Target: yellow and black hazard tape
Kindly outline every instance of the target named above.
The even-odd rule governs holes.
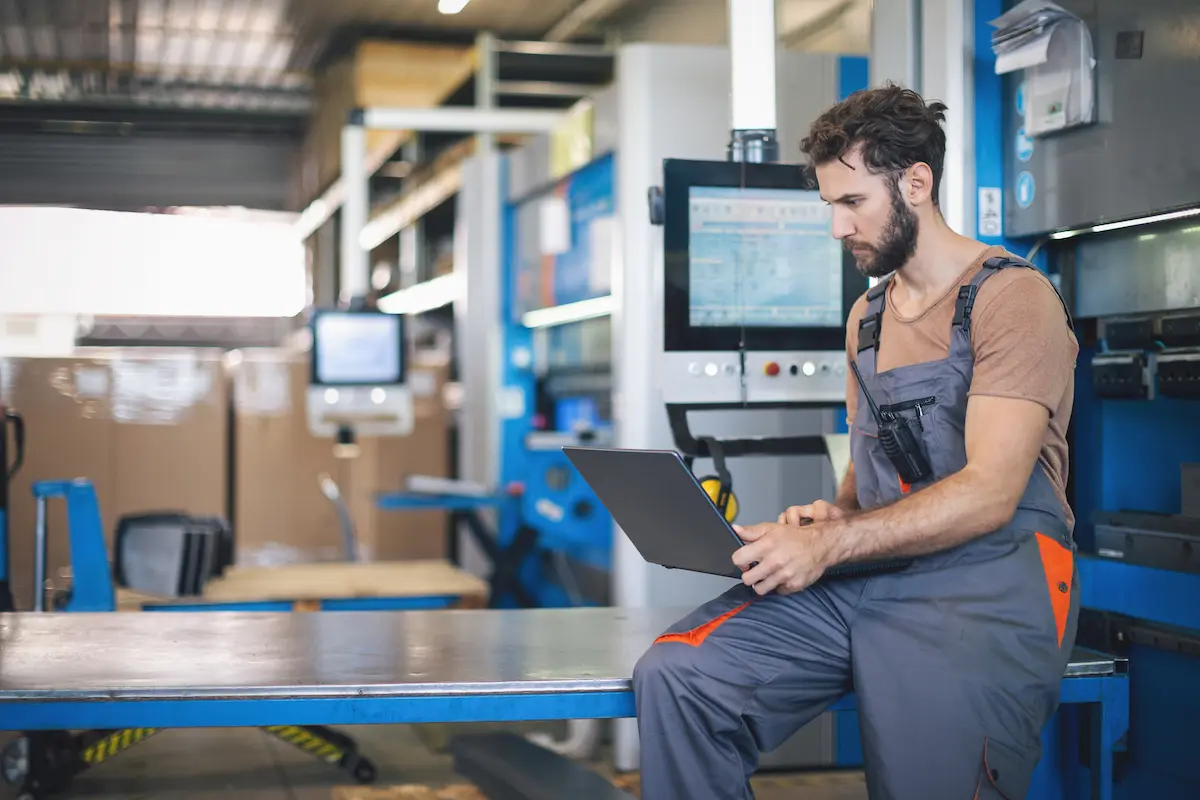
[[[315,734],[309,729],[297,726],[268,726],[263,729],[281,740],[330,763],[338,763],[345,754],[345,749]]]
[[[126,728],[106,735],[83,749],[82,754],[83,761],[91,766],[104,762],[161,731],[157,728]]]

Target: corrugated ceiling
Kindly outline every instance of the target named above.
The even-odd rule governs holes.
[[[472,0],[459,15],[442,15],[437,10],[437,0],[0,0],[0,100],[29,103],[102,103],[301,114],[308,110],[311,73],[333,38],[347,29],[377,34],[436,32],[469,36],[472,30],[488,29],[505,38],[539,37],[574,6],[576,0]]]

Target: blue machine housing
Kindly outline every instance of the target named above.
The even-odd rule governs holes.
[[[1178,645],[1178,640],[1200,641],[1200,576],[1096,558],[1091,519],[1095,512],[1131,510],[1176,514],[1180,512],[1180,462],[1200,462],[1200,426],[1196,425],[1196,407],[1184,399],[1108,400],[1093,391],[1092,360],[1097,351],[1086,340],[1079,325],[1081,349],[1077,363],[1070,439],[1071,501],[1075,514],[1084,617],[1105,614],[1108,620],[1148,632],[1125,643],[1121,653],[1130,659],[1131,725],[1124,753],[1118,758],[1113,797],[1120,799],[1200,797],[1200,778],[1191,767],[1188,744],[1200,740],[1200,661],[1195,648]],[[976,174],[979,187],[1003,187],[1006,202],[1012,202],[1014,187],[1006,186],[1004,161],[1015,157],[1010,109],[1018,102],[1020,72],[1003,78],[995,75],[989,22],[1014,4],[1003,0],[976,0],[974,5]],[[1062,770],[1063,797],[1085,796],[1089,771],[1069,742],[1049,742],[1039,773]],[[1034,247],[1036,239],[980,238],[1022,255]],[[1044,249],[1034,262],[1045,271],[1052,266]]]
[[[546,398],[546,384],[537,373],[534,352],[543,351],[552,372],[610,375],[608,320],[587,320],[535,331],[523,326],[522,316],[530,311],[591,299],[609,293],[603,281],[597,288],[592,260],[592,223],[614,214],[613,183],[614,157],[608,153],[528,197],[504,204],[503,219],[505,249],[502,309],[504,338],[503,387],[526,398],[524,414],[501,420],[501,485],[522,487],[520,503],[502,513],[499,532],[501,546],[511,543],[522,523],[538,530],[538,551],[524,566],[522,577],[544,606],[555,607],[596,602],[581,595],[568,574],[581,568],[607,583],[611,565],[613,520],[561,451],[561,445],[580,435],[606,434],[612,429],[599,401],[585,393]],[[555,256],[541,254],[540,204],[548,198],[561,198],[569,210],[569,248]],[[507,197],[507,159],[501,180]],[[554,408],[550,415],[543,413],[548,403]]]

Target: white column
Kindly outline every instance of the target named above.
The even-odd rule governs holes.
[[[362,248],[359,242],[360,233],[368,221],[369,207],[369,187],[365,164],[366,154],[366,130],[362,124],[348,124],[342,128],[341,141],[341,179],[344,187],[345,197],[339,222],[341,246],[339,275],[340,279],[339,301],[345,305],[351,298],[364,296],[369,290],[370,280],[369,253]]]
[[[870,82],[871,86],[881,86],[889,81],[921,92],[921,62],[920,53],[922,37],[921,15],[923,0],[883,0],[873,3],[871,25]]]
[[[922,19],[922,42],[928,45],[921,48],[922,94],[928,100],[939,100],[948,106],[945,127],[947,139],[944,176],[941,184],[940,207],[949,226],[960,234],[971,237],[976,235],[974,100],[973,91],[974,31],[973,0],[923,0]]]
[[[974,20],[972,0],[888,0],[874,3],[872,19],[871,85],[880,86],[889,81],[918,91],[927,101],[938,100],[947,105],[946,120],[947,149],[940,198],[942,213],[952,229],[966,236],[976,236],[973,107],[973,72]]]

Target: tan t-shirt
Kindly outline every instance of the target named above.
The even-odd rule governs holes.
[[[1073,527],[1074,516],[1066,500],[1068,457],[1066,433],[1073,406],[1074,372],[1079,343],[1067,324],[1064,309],[1052,285],[1040,271],[1023,268],[1008,268],[993,275],[979,287],[972,312],[971,337],[975,366],[969,394],[1029,399],[1044,405],[1051,414],[1039,460],[1062,502],[1069,525]],[[987,258],[1008,254],[1002,247],[989,247],[940,298],[917,318],[899,317],[890,298],[894,283],[889,286],[889,299],[881,326],[881,342],[876,365],[880,372],[898,367],[943,359],[947,356],[958,288],[971,280]],[[859,323],[868,305],[864,294],[853,306],[847,322],[847,357],[856,357]],[[853,373],[847,375],[847,419],[852,426],[859,392]]]

